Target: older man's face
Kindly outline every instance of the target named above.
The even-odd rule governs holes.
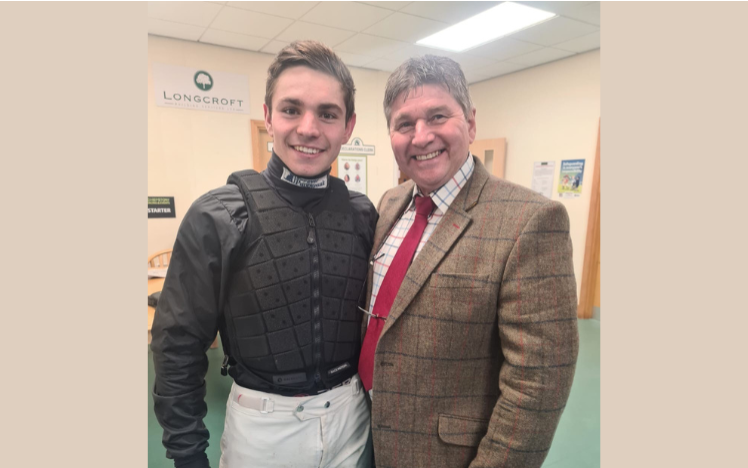
[[[476,128],[474,108],[467,119],[457,101],[452,97],[444,86],[436,84],[426,84],[421,87],[401,93],[393,102],[389,129],[392,148],[400,170],[415,182],[423,193],[427,194],[439,188],[455,174],[466,160],[470,144],[474,141]]]

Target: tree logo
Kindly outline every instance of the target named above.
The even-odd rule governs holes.
[[[213,85],[213,80],[211,76],[208,72],[202,71],[198,71],[194,76],[194,82],[197,87],[203,91],[207,91],[211,89]]]

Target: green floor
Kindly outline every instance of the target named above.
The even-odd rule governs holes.
[[[600,466],[600,320],[579,320],[580,351],[575,378],[570,397],[563,415],[551,449],[542,468],[596,468]],[[220,454],[219,443],[222,432],[226,401],[231,385],[231,379],[220,375],[219,370],[223,355],[220,347],[208,351],[210,366],[207,381],[207,397],[208,413],[205,423],[211,434],[209,447],[207,452],[212,468],[217,468]],[[165,458],[165,450],[161,442],[162,432],[153,412],[153,401],[150,395],[154,380],[152,356],[149,349],[148,357],[149,415],[148,420],[149,468],[172,468],[174,462]]]

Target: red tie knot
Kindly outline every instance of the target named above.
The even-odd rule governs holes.
[[[435,206],[430,196],[416,196],[415,199],[416,211],[416,215],[426,217],[430,214],[434,207]]]

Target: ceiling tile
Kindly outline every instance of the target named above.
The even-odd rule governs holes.
[[[481,73],[493,77],[499,76],[517,71],[527,67],[523,65],[505,62],[500,62],[475,70],[476,73]]]
[[[355,34],[354,32],[298,21],[296,21],[287,29],[280,34],[275,39],[283,41],[292,42],[298,40],[305,40],[309,39],[319,41],[325,44],[329,47],[334,47],[338,44],[351,37]]]
[[[600,3],[598,2],[587,2],[565,1],[518,1],[514,3],[524,4],[524,5],[538,9],[563,15],[577,10],[580,8],[593,3]]]
[[[490,75],[478,72],[465,72],[465,77],[469,85],[470,84],[471,84],[491,78],[491,76]]]
[[[272,39],[293,22],[292,20],[275,16],[233,8],[226,6],[221,11],[211,25],[211,28],[225,31],[265,38]]]
[[[600,26],[600,6],[599,2],[593,2],[588,5],[584,6],[569,13],[564,15],[588,23],[594,24]]]
[[[448,24],[397,12],[364,31],[368,34],[411,43],[429,36],[447,27]]]
[[[286,18],[298,19],[318,4],[318,2],[300,1],[245,1],[232,1],[227,3],[229,6],[246,10],[269,14]]]
[[[161,36],[193,41],[197,41],[205,30],[206,28],[202,27],[165,21],[152,18],[148,18],[148,33]]]
[[[466,51],[466,55],[472,55],[489,58],[499,61],[505,60],[509,58],[527,53],[540,49],[542,46],[521,41],[509,37],[505,37],[494,41],[490,42],[479,47]]]
[[[454,54],[449,56],[460,65],[463,71],[477,69],[496,63],[496,60],[480,57],[472,56],[464,54]]]
[[[199,42],[254,51],[258,51],[270,41],[265,38],[261,38],[223,31],[212,29],[208,29],[201,38]]]
[[[569,41],[554,45],[554,48],[580,53],[583,52],[600,48],[600,31],[594,33],[576,38]]]
[[[338,51],[380,58],[388,56],[398,50],[409,45],[405,43],[392,40],[364,34],[356,34],[356,35],[335,47],[335,51]]]
[[[455,54],[451,52],[415,45],[408,45],[389,54],[387,54],[387,59],[403,62],[412,57],[416,57],[429,54],[434,55],[451,57]]]
[[[359,32],[360,32],[394,13],[390,10],[385,9],[363,4],[350,2],[322,2],[302,17],[302,21]]]
[[[396,61],[385,59],[380,58],[373,61],[367,64],[366,67],[367,68],[391,72],[395,70],[401,63]]]
[[[400,10],[408,5],[413,2],[401,1],[376,1],[372,2],[358,2],[363,3],[370,5],[388,9],[395,11]]]
[[[598,31],[599,27],[563,17],[556,17],[540,24],[520,31],[511,35],[512,38],[545,46],[549,46]]]
[[[351,66],[358,67],[362,67],[376,60],[377,58],[360,55],[343,52],[335,52],[343,61],[346,65]]]
[[[287,45],[290,43],[281,41],[272,40],[262,47],[260,51],[262,52],[269,53],[274,55],[276,54]]]
[[[550,48],[545,48],[507,60],[507,62],[528,66],[533,66],[567,57],[573,55],[573,52],[566,51]]]
[[[205,27],[209,26],[218,13],[223,7],[217,4],[208,2],[186,2],[178,1],[176,2],[148,2],[148,17],[168,21]]]
[[[452,2],[426,1],[422,2],[418,1],[412,3],[401,10],[401,12],[450,24],[455,24],[470,17],[474,16],[501,3],[498,1],[472,1]]]

